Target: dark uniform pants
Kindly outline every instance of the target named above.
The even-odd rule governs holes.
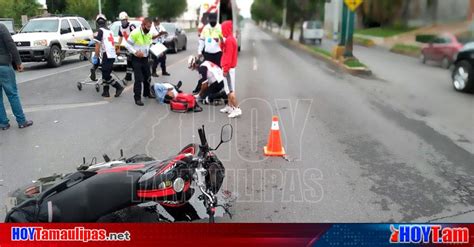
[[[137,100],[141,100],[142,85],[143,83],[143,96],[146,97],[150,96],[150,82],[151,78],[150,67],[148,61],[148,57],[140,58],[133,56],[132,59],[132,63],[134,74],[135,79],[134,88],[134,99]]]
[[[205,60],[205,61],[209,61],[221,67],[221,64],[222,52],[215,53],[211,53],[203,52],[203,56]]]

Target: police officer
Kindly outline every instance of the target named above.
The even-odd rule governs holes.
[[[160,76],[156,73],[158,65],[159,63],[161,68],[163,77],[164,76],[170,76],[170,75],[167,71],[166,65],[167,55],[166,57],[166,52],[165,52],[159,56],[154,56],[156,55],[152,54],[151,55],[153,59],[152,70],[152,76],[154,77],[158,77]],[[169,34],[161,24],[159,17],[155,17],[154,20],[154,28],[153,26],[155,32],[158,36],[159,37],[153,40],[153,44],[155,44],[159,43],[163,44],[165,36]]]
[[[209,61],[219,66],[220,68],[221,59],[222,55],[221,44],[223,37],[220,24],[217,21],[217,13],[210,13],[208,17],[208,23],[201,32],[199,41],[198,52],[198,56],[203,56],[205,61]]]
[[[97,57],[101,57],[102,65],[103,92],[102,97],[110,97],[109,92],[109,86],[113,86],[116,90],[115,97],[119,97],[124,89],[111,75],[114,63],[117,56],[116,54],[114,41],[113,37],[113,33],[107,28],[107,20],[105,16],[100,13],[96,18],[96,24],[98,29],[97,36],[93,37],[96,43],[95,48],[95,53]]]
[[[120,50],[120,46],[124,38],[126,42],[127,41],[131,33],[135,28],[136,30],[136,26],[128,21],[129,17],[127,13],[122,11],[119,15],[119,19],[121,22],[121,24],[119,28],[119,34],[118,32],[119,37],[117,49],[117,54]],[[132,80],[132,74],[133,70],[131,61],[132,59],[132,55],[128,53],[127,58],[127,64],[126,75],[124,79],[124,80],[128,82]]]
[[[157,37],[157,34],[154,38],[151,31],[152,25],[152,20],[149,18],[145,18],[142,22],[141,27],[136,29],[132,31],[128,39],[125,43],[127,49],[132,55],[132,65],[134,73],[135,80],[134,85],[134,96],[135,104],[139,106],[143,106],[144,104],[141,99],[142,87],[143,83],[143,97],[154,98],[150,93],[150,85],[151,77],[150,67],[148,61],[148,57],[150,54],[150,48],[153,39]]]

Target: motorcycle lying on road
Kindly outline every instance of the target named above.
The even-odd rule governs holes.
[[[143,206],[145,211],[157,214],[158,210],[153,205],[159,205],[171,212],[180,214],[183,209],[189,208],[191,198],[198,198],[204,207],[210,223],[214,223],[216,208],[221,208],[231,216],[228,210],[228,205],[218,204],[217,194],[221,187],[225,176],[225,169],[222,163],[212,151],[217,150],[221,144],[228,142],[232,139],[233,129],[229,123],[221,128],[221,141],[215,149],[209,148],[204,127],[198,129],[201,144],[189,144],[176,155],[163,161],[158,161],[145,155],[137,155],[130,158],[123,158],[123,151],[119,160],[111,160],[108,156],[104,155],[105,162],[96,164],[94,160],[89,164],[85,164],[85,157],[82,165],[78,167],[76,172],[64,175],[56,175],[41,179],[12,193],[9,198],[11,205],[4,222],[108,222],[117,217],[118,212],[131,212],[131,208],[138,208],[142,205],[152,204],[152,206]],[[181,218],[191,220],[200,219],[194,211],[184,216],[174,215],[175,220]],[[200,192],[200,196],[194,196],[195,191]]]

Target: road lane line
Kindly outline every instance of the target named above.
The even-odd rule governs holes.
[[[52,73],[39,76],[38,77],[26,80],[17,82],[17,84],[21,84],[23,83],[32,81],[40,79],[51,76],[58,74],[75,70],[89,66],[91,66],[91,64],[87,64],[83,65],[67,69],[59,71]]]
[[[60,110],[77,108],[95,106],[100,105],[104,105],[109,103],[109,101],[101,101],[97,102],[80,103],[72,104],[61,104],[45,105],[29,107],[22,109],[26,113],[30,113],[34,112],[45,111]],[[7,110],[7,114],[12,114],[11,110]]]
[[[256,57],[253,57],[253,70],[256,71],[258,70],[258,65]]]

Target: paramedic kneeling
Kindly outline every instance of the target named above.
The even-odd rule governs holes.
[[[215,64],[209,61],[205,61],[200,64],[198,59],[192,56],[188,60],[188,68],[192,70],[198,70],[201,77],[195,90],[196,92],[200,92],[196,96],[197,101],[203,100],[202,101],[203,104],[209,104],[218,99],[226,99],[227,97],[224,91],[224,83],[225,79],[221,68]]]

